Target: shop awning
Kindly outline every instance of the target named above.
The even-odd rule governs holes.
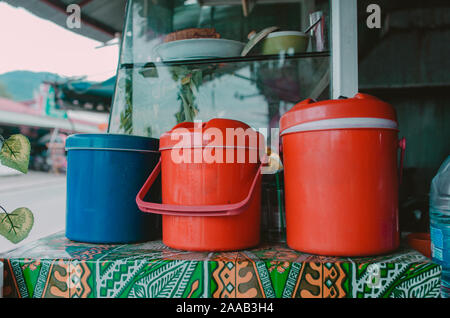
[[[57,128],[64,131],[72,132],[95,133],[99,133],[104,131],[104,128],[102,127],[96,122],[72,118],[57,118],[45,115],[40,109],[34,109],[22,103],[9,100],[4,98],[0,98],[0,125],[17,126],[36,127],[52,129]]]
[[[67,109],[81,109],[98,111],[103,112],[109,112],[111,105],[114,92],[116,78],[115,76],[103,82],[77,81],[69,81],[62,83],[52,83],[55,89],[57,102],[61,106]]]
[[[107,42],[114,38],[116,34],[122,32],[125,14],[126,0],[32,0],[2,0],[5,2],[16,7],[21,7],[41,18],[51,21],[69,30],[79,34],[101,42]],[[66,24],[68,13],[66,13],[67,6],[71,4],[78,4],[81,8],[81,17],[82,27],[79,29],[68,29]]]

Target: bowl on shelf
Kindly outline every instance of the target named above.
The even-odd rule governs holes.
[[[180,40],[164,43],[159,45],[154,49],[156,54],[164,61],[188,60],[193,59],[220,58],[239,56],[246,43],[225,39],[199,38],[197,39],[190,39]]]
[[[265,55],[277,54],[282,53],[293,54],[306,52],[309,42],[309,35],[299,31],[276,31],[278,32],[273,32],[267,35],[262,44],[262,53]]]

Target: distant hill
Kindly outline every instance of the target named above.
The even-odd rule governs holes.
[[[0,84],[5,87],[6,92],[10,94],[15,101],[24,101],[32,99],[34,97],[33,92],[39,88],[40,84],[44,81],[52,81],[57,80],[62,78],[59,75],[51,73],[43,72],[19,71],[12,71],[4,74],[0,74]]]

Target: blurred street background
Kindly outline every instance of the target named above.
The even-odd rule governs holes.
[[[31,142],[31,154],[28,174],[21,174],[0,164],[0,205],[9,212],[21,207],[29,208],[34,213],[34,224],[27,238],[18,244],[13,244],[0,235],[0,253],[25,245],[35,240],[65,229],[66,172],[67,164],[64,147],[66,138],[73,133],[106,133],[114,86],[119,53],[119,35],[123,21],[125,0],[113,1],[111,6],[122,15],[118,17],[101,10],[98,14],[118,23],[117,34],[107,35],[96,27],[83,25],[82,32],[74,32],[64,26],[67,16],[65,11],[60,12],[44,1],[0,1],[0,37],[3,44],[0,51],[0,133],[5,139],[14,134],[24,134]],[[83,8],[84,18],[90,14],[89,8]]]
[[[23,241],[16,245],[8,241],[4,238],[0,236],[0,253],[16,248],[40,238],[65,229],[65,215],[66,181],[65,174],[51,174],[43,172],[31,171],[26,175],[13,173],[4,167],[0,166],[0,203],[9,213],[20,207],[27,207],[34,213],[34,225],[28,237]]]

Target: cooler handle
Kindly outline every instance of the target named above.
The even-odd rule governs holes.
[[[398,146],[401,150],[400,158],[399,175],[399,186],[402,182],[402,178],[404,161],[406,146],[406,139],[404,136],[403,138],[399,140],[399,142]]]
[[[240,214],[247,209],[255,192],[256,186],[261,176],[262,163],[260,166],[254,178],[248,194],[243,201],[236,203],[224,205],[213,205],[191,206],[187,206],[153,203],[144,201],[145,196],[159,175],[161,170],[161,158],[157,165],[150,175],[137,195],[136,202],[139,208],[142,212],[166,215],[179,216],[232,216]]]

